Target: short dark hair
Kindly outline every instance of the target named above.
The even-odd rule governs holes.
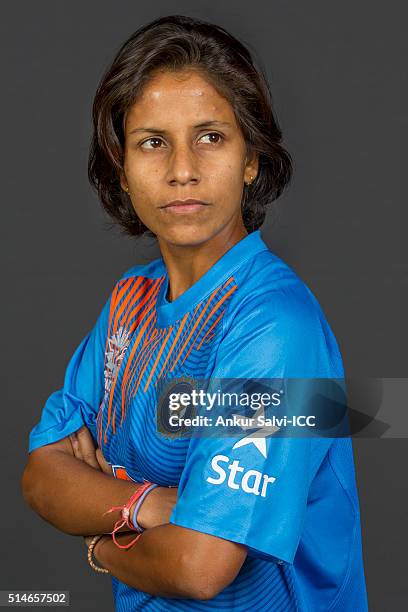
[[[92,108],[93,130],[88,163],[88,177],[106,211],[121,227],[125,234],[134,236],[146,233],[151,236],[155,236],[142,222],[137,215],[128,196],[120,186],[120,175],[123,171],[125,138],[123,127],[125,113],[133,104],[145,85],[158,70],[176,71],[190,68],[202,72],[203,76],[230,102],[246,143],[248,153],[256,152],[259,157],[259,168],[257,176],[251,185],[245,187],[241,204],[243,221],[249,233],[259,228],[265,219],[266,207],[279,196],[290,181],[292,174],[292,158],[281,144],[282,133],[272,108],[271,94],[263,69],[255,66],[250,51],[238,40],[220,26],[183,15],[170,15],[159,18],[136,30],[120,48],[111,64],[102,77],[96,92]]]

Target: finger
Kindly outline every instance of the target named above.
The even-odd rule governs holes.
[[[71,444],[73,451],[75,457],[80,460],[84,460],[83,459],[78,439],[76,435],[76,432],[74,432],[69,436],[71,443]]]
[[[87,427],[85,425],[76,432],[81,454],[82,460],[92,467],[99,470],[100,467],[95,454],[96,448],[92,437]]]
[[[103,472],[109,475],[112,475],[112,470],[110,464],[106,462],[106,461],[102,452],[99,446],[96,450],[96,458]]]

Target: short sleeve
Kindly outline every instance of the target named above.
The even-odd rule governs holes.
[[[92,432],[95,428],[95,420],[104,392],[104,365],[105,347],[109,321],[111,295],[101,311],[94,326],[76,348],[67,365],[64,378],[63,387],[52,393],[48,398],[43,408],[39,422],[34,426],[29,435],[29,453],[41,446],[55,442],[67,436],[86,424]]]
[[[307,507],[310,485],[330,446],[331,439],[306,437],[298,438],[265,436],[258,438],[244,432],[242,437],[192,437],[179,486],[178,499],[170,518],[170,523],[192,529],[246,545],[250,555],[273,561],[292,563],[300,540]],[[212,378],[255,378],[314,377],[318,378],[341,377],[343,373],[340,354],[334,337],[318,305],[307,289],[288,289],[283,292],[270,292],[249,300],[241,306],[219,346]]]

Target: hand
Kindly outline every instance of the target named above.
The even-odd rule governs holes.
[[[141,505],[137,515],[137,521],[140,526],[145,529],[154,527],[168,523],[170,516],[177,501],[178,487],[166,487],[158,486],[148,493]],[[132,519],[134,509],[137,501],[131,506],[130,513]]]
[[[95,469],[102,471],[106,474],[113,477],[112,471],[110,466],[106,461],[100,448],[96,447],[93,439],[87,427],[85,425],[69,436],[74,455],[78,459],[83,461]]]
[[[95,453],[100,469],[106,474],[113,477],[112,469],[109,463],[107,463],[100,448],[98,446]]]

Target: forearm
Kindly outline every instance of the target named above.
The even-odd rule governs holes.
[[[140,483],[117,479],[93,468],[72,456],[60,451],[54,451],[29,463],[23,475],[23,490],[26,501],[41,517],[62,531],[74,535],[89,535],[112,532],[115,523],[120,517],[120,511],[116,510],[108,514],[104,514],[110,507],[122,505],[126,503]]]
[[[121,549],[116,546],[111,538],[105,537],[97,545],[95,552],[96,560],[117,578],[129,586],[159,597],[180,598],[208,599],[210,587],[204,567],[200,577],[200,570],[193,561],[195,532],[181,528],[172,524],[166,524],[149,529],[143,532],[135,544],[130,549]],[[116,538],[121,545],[129,543],[136,535],[135,534],[121,534]]]

